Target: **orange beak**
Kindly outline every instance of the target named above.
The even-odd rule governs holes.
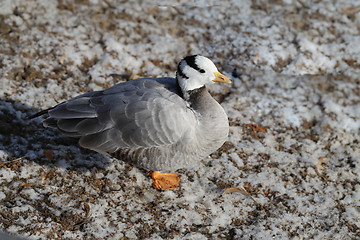
[[[214,74],[215,76],[215,80],[214,78],[213,82],[220,82],[227,83],[231,83],[230,79],[224,75],[219,72],[215,72]]]

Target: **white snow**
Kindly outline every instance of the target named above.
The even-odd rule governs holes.
[[[0,0],[0,168],[1,230],[32,239],[244,239],[355,239],[359,237],[360,165],[360,43],[360,18],[359,5],[345,0],[312,2],[287,0],[279,1],[164,1],[158,6],[152,1],[40,1]],[[212,59],[220,71],[232,78],[233,86],[214,86],[210,89],[221,102],[229,117],[230,133],[225,147],[203,160],[198,168],[179,170],[182,177],[180,189],[160,192],[151,187],[151,181],[145,172],[115,159],[80,148],[75,141],[60,135],[59,131],[43,129],[41,119],[25,120],[27,116],[39,110],[48,108],[85,92],[102,89],[135,76],[153,77],[174,76],[179,59],[191,54],[201,54]],[[228,187],[243,187],[249,195],[237,192],[220,195]],[[267,130],[260,133],[252,124]]]

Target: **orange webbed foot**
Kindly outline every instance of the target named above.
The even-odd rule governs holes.
[[[155,189],[160,190],[168,190],[175,189],[179,187],[179,183],[181,178],[181,175],[172,173],[161,173],[158,171],[153,171],[148,173],[148,175],[150,175],[153,180],[152,185]]]

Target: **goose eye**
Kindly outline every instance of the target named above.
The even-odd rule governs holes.
[[[200,73],[205,73],[205,70],[201,69],[200,70],[199,69]]]

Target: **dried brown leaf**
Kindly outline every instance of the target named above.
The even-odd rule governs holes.
[[[42,183],[44,183],[46,179],[46,175],[47,175],[45,171],[43,171],[42,174],[42,178],[41,179]]]
[[[90,206],[85,202],[84,201],[84,205],[85,213],[86,213],[85,218],[88,218],[90,213]]]
[[[244,194],[248,195],[248,194],[245,189],[237,187],[229,187],[231,188],[226,188],[222,194],[223,195],[229,193],[240,192]]]
[[[231,188],[226,188],[222,194],[220,195],[223,196],[225,194],[237,192],[239,192],[253,200],[256,204],[257,203],[253,197],[243,188],[239,187],[229,187]]]
[[[326,157],[321,157],[318,161],[318,163],[316,165],[316,170],[319,171],[323,170],[324,168],[322,165],[323,161],[325,158]]]
[[[21,183],[18,188],[17,191],[20,191],[27,187],[31,186],[31,184],[25,183]]]
[[[44,149],[43,152],[44,152],[44,156],[51,161],[53,161],[53,151],[52,150],[48,150]]]
[[[251,123],[249,124],[244,124],[244,127],[250,128],[253,132],[257,132],[266,133],[267,131],[266,129],[256,124]]]

